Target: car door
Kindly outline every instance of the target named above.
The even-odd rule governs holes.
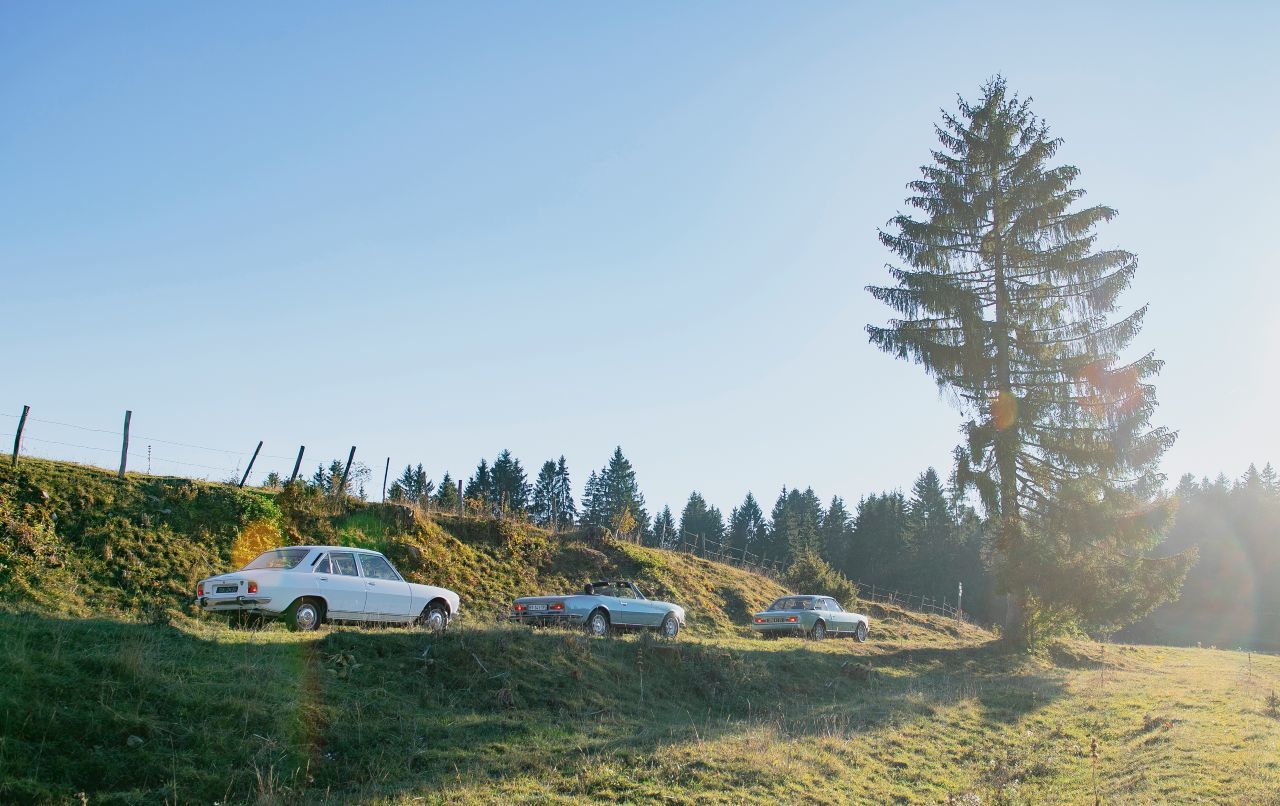
[[[645,598],[642,592],[636,591],[636,598],[631,605],[635,613],[636,624],[653,628],[659,626],[667,611],[667,604]]]
[[[853,628],[852,621],[849,613],[834,599],[826,599],[828,611],[830,615],[829,625],[839,632],[850,632]]]
[[[410,615],[412,603],[412,595],[410,585],[401,579],[399,575],[385,558],[379,554],[357,553],[364,576],[366,589],[365,611],[371,616],[383,620],[393,620],[402,619]]]
[[[355,620],[364,618],[366,592],[364,583],[360,576],[354,553],[348,552],[331,552],[328,556],[320,560],[316,567],[317,589],[327,602],[328,615],[333,618]]]

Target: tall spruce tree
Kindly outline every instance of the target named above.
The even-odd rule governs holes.
[[[433,499],[435,506],[439,509],[449,513],[458,507],[458,496],[457,485],[447,470],[443,475],[438,489]]]
[[[751,492],[747,492],[742,504],[731,510],[728,527],[728,542],[731,547],[740,552],[744,550],[759,554],[760,543],[765,539],[768,527],[761,508]]]
[[[527,510],[530,489],[525,472],[518,459],[513,458],[509,450],[503,449],[492,465],[490,473],[491,485],[490,500],[496,511],[503,510],[500,514],[521,515]]]
[[[475,472],[465,485],[463,496],[467,501],[474,501],[486,511],[491,510],[494,502],[493,495],[493,484],[492,475],[486,459],[481,458]]]
[[[555,500],[556,466],[554,460],[548,460],[542,465],[533,487],[531,498],[530,512],[536,525],[552,528],[555,524]]]
[[[558,529],[564,526],[572,526],[577,516],[577,511],[572,494],[572,484],[565,457],[561,455],[555,467],[552,485],[552,527]]]
[[[663,509],[654,520],[651,532],[651,545],[660,548],[672,548],[678,541],[678,528],[669,505],[664,505]]]
[[[962,100],[936,129],[940,144],[906,202],[923,213],[919,219],[899,213],[879,237],[906,265],[889,269],[897,284],[867,289],[901,316],[886,327],[867,326],[871,342],[898,357],[920,363],[942,388],[952,392],[966,420],[964,443],[956,451],[956,480],[977,492],[986,510],[999,524],[996,542],[1002,583],[1014,601],[1008,634],[1018,640],[1032,640],[1036,629],[1072,621],[1105,630],[1135,620],[1177,593],[1191,556],[1154,557],[1172,508],[1163,496],[1156,462],[1176,435],[1148,424],[1157,401],[1150,381],[1161,365],[1149,352],[1126,364],[1121,355],[1139,332],[1145,308],[1115,318],[1120,293],[1130,285],[1138,262],[1128,251],[1095,249],[1095,227],[1116,215],[1110,207],[1077,205],[1085,192],[1073,186],[1080,172],[1075,167],[1050,164],[1061,143],[999,77],[984,85],[976,105]]]
[[[834,495],[822,519],[819,531],[821,546],[821,556],[829,563],[835,565],[836,559],[845,553],[847,544],[851,537],[851,517],[846,508],[843,499]]]
[[[693,541],[700,547],[705,543],[710,548],[722,543],[725,529],[724,519],[720,510],[709,504],[699,492],[693,491],[690,496],[682,512],[679,528],[685,539]]]

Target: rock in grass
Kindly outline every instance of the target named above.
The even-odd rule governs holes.
[[[137,749],[143,746],[145,740],[141,737],[136,735],[130,735],[127,739],[126,743],[129,748],[133,749]]]

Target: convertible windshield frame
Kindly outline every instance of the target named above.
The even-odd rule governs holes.
[[[311,552],[311,548],[279,548],[270,550],[261,554],[239,570],[294,570],[302,563]]]
[[[802,610],[812,610],[817,597],[809,596],[785,596],[779,598],[769,605],[768,610],[773,611]]]

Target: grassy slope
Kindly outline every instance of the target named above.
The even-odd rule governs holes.
[[[690,557],[469,519],[417,520],[406,512],[373,507],[314,524],[335,539],[385,548],[413,576],[450,585],[462,593],[474,618],[440,639],[416,631],[339,629],[302,637],[275,627],[251,633],[183,614],[190,580],[283,531],[297,537],[297,523],[264,494],[174,480],[138,478],[122,486],[103,473],[48,463],[29,463],[19,476],[0,470],[0,601],[0,800],[67,801],[86,791],[92,802],[369,800],[458,802],[567,801],[770,802],[933,801],[977,795],[982,803],[1090,800],[1095,779],[1088,739],[1098,737],[1097,786],[1107,800],[1280,803],[1280,721],[1264,713],[1263,697],[1280,683],[1280,658],[1205,650],[1107,646],[1105,674],[1097,645],[1066,642],[1039,659],[1002,654],[987,633],[932,617],[873,606],[874,638],[869,643],[754,640],[740,626],[744,612],[778,591],[770,581]],[[632,574],[689,606],[694,627],[675,648],[642,636],[595,641],[570,631],[525,631],[484,618],[516,592],[564,586],[612,570]],[[60,609],[39,590],[60,585],[73,604]]]

